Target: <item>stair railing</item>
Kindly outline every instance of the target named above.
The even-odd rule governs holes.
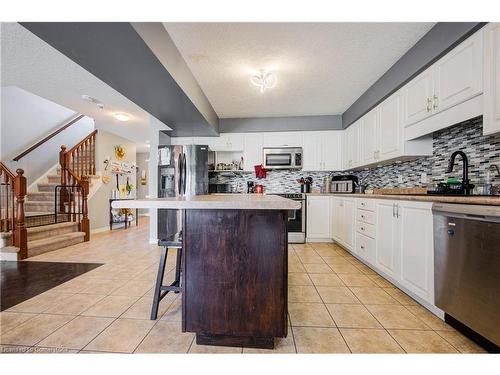
[[[0,162],[0,232],[12,232],[13,245],[19,249],[19,258],[24,260],[27,256],[27,231],[25,225],[25,221],[24,202],[27,190],[26,178],[23,176],[24,172],[22,169],[17,169],[15,175],[4,163]]]
[[[59,211],[68,215],[69,219],[74,222],[79,222],[80,231],[85,233],[84,241],[90,241],[90,227],[88,215],[88,196],[90,188],[89,179],[89,175],[95,175],[96,171],[95,151],[97,130],[95,130],[68,151],[64,144],[61,148],[59,159],[61,170],[61,186],[59,198]],[[80,189],[72,189],[71,186],[78,186]],[[78,219],[81,212],[81,220]]]

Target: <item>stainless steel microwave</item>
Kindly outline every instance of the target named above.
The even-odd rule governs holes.
[[[303,160],[302,153],[302,148],[294,147],[267,147],[263,149],[263,164],[265,169],[302,169],[302,164]]]

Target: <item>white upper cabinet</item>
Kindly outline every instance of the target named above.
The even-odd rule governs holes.
[[[194,137],[194,144],[208,144],[210,151],[239,151],[243,152],[243,135],[238,133],[221,133],[219,137]]]
[[[403,153],[403,138],[402,134],[403,130],[402,117],[402,92],[400,91],[392,95],[379,105],[379,133],[378,140],[379,144],[378,151],[378,157],[383,160],[398,157]]]
[[[343,169],[345,170],[357,167],[360,163],[360,159],[359,134],[361,120],[357,120],[344,131],[342,149],[344,150],[343,155],[343,163],[342,161]]]
[[[379,147],[379,119],[378,112],[379,114],[378,107],[369,112],[364,116],[362,118],[360,124],[360,144],[361,148],[360,152],[362,164],[370,164],[374,162],[378,159],[377,154]]]
[[[433,78],[432,69],[428,69],[415,78],[404,87],[405,120],[405,125],[409,125],[418,122],[430,116],[432,111],[433,83]]]
[[[308,132],[304,132],[303,139],[303,171],[337,171],[342,169],[341,160],[342,156],[341,152],[342,142],[342,131],[312,131]]]
[[[482,32],[477,32],[434,64],[434,91],[432,99],[433,105],[433,111],[441,111],[463,102],[481,93],[483,89],[482,70]]]
[[[268,132],[264,134],[264,147],[302,147],[302,136],[303,132]]]
[[[321,156],[322,170],[329,171],[338,171],[342,169],[342,131],[325,131],[321,133]]]
[[[254,172],[254,166],[262,164],[262,160],[263,154],[262,150],[263,146],[263,135],[260,133],[248,133],[243,135],[244,148],[243,146],[244,151],[243,155],[244,161],[244,171]]]
[[[483,53],[484,65],[484,95],[483,102],[484,110],[483,121],[483,134],[488,135],[500,132],[500,23],[491,23],[485,26],[484,35],[484,49]]]
[[[482,101],[480,95],[483,91],[483,29],[474,34],[456,47],[410,82],[403,87],[404,99],[404,125],[407,129],[405,133],[405,139],[415,139],[482,114]]]

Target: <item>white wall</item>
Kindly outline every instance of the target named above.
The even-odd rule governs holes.
[[[143,199],[147,197],[149,193],[148,179],[149,175],[149,162],[150,152],[137,152],[136,157],[136,161],[138,169],[136,175],[137,189],[137,193],[136,195],[137,199]],[[141,175],[144,170],[146,173],[146,185],[141,185]],[[138,214],[149,214],[149,210],[145,209],[140,209]]]
[[[103,130],[99,130],[97,136],[96,161],[96,169],[104,174],[104,159],[108,156],[116,160],[114,153],[114,146],[121,145],[125,150],[126,154],[122,161],[129,163],[136,163],[136,144],[129,140]],[[109,199],[111,198],[112,190],[116,188],[116,179],[115,174],[108,173],[111,178],[109,184],[104,184],[96,192],[89,201],[89,217],[91,230],[101,229],[109,226]],[[130,183],[137,187],[136,178],[136,173],[128,174]],[[126,178],[124,175],[119,178],[119,184],[125,184]],[[134,198],[136,194],[135,188],[127,198]]]
[[[7,163],[12,170],[23,168],[29,184],[33,182],[59,161],[59,153],[61,145],[72,147],[87,135],[94,130],[94,122],[91,118],[85,117],[24,157],[18,163],[11,160],[20,153],[76,116],[76,112],[14,86],[2,87],[1,96],[1,160]]]

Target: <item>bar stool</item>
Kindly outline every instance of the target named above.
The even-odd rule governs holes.
[[[160,302],[169,292],[173,292],[177,294],[181,292],[182,288],[180,284],[182,257],[182,230],[170,238],[163,240],[159,240],[158,244],[163,247],[159,266],[153,299],[153,303],[151,313],[151,319],[156,321]],[[171,285],[162,285],[163,281],[169,247],[177,249],[175,275],[175,279]]]

